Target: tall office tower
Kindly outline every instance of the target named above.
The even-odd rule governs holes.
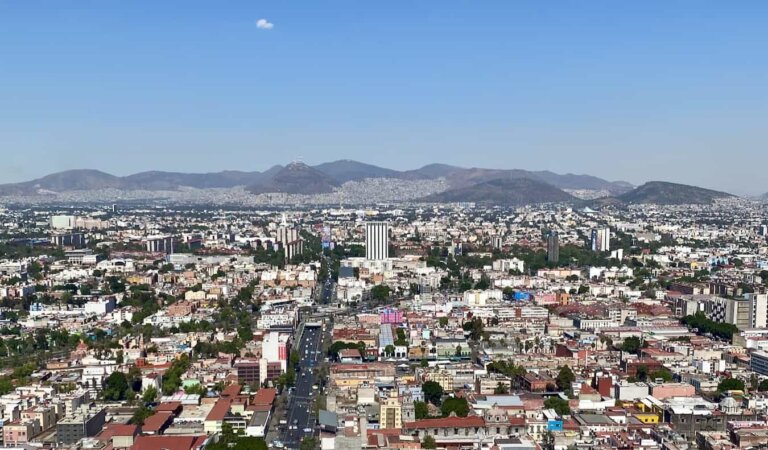
[[[387,222],[365,222],[366,258],[369,260],[384,260],[388,258],[388,249],[389,245],[388,226]]]
[[[282,247],[284,251],[286,260],[290,261],[295,255],[299,255],[303,253],[303,242],[298,227],[286,225],[285,223],[279,227],[277,231],[277,241]]]
[[[159,253],[174,254],[173,243],[173,236],[166,236],[149,236],[145,239],[145,243],[146,251],[150,252]]]
[[[598,252],[606,252],[610,251],[610,228],[606,227],[604,228],[593,229],[591,235],[591,246],[593,251]]]
[[[559,260],[559,237],[557,231],[550,231],[547,237],[547,260],[550,262],[557,263]]]

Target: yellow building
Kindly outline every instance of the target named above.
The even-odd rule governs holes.
[[[380,401],[380,428],[385,429],[397,429],[402,428],[402,405],[398,396],[394,396]]]
[[[659,422],[659,415],[658,415],[654,413],[637,413],[633,415],[636,418],[640,421],[645,424],[658,424]]]
[[[437,383],[442,387],[445,392],[453,392],[454,388],[454,377],[450,373],[440,370],[442,371],[431,372],[425,375],[428,381],[433,381]]]

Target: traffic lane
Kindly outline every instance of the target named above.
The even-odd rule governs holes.
[[[283,442],[289,447],[293,448],[297,447],[302,439],[313,434],[302,431],[307,428],[314,430],[314,424],[310,424],[311,419],[310,410],[314,395],[312,387],[317,380],[312,370],[320,356],[317,352],[321,342],[319,329],[309,329],[304,335],[300,344],[300,360],[299,365],[302,369],[297,376],[294,394],[289,403],[289,414],[288,431]]]

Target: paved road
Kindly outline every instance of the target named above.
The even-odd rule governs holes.
[[[296,375],[295,389],[289,400],[287,412],[288,430],[285,431],[283,442],[287,448],[297,448],[303,438],[312,436],[315,430],[316,420],[313,414],[313,402],[319,392],[313,389],[313,385],[317,382],[313,369],[317,367],[322,357],[321,353],[322,331],[320,327],[309,327],[305,326],[301,341],[297,349],[300,355],[299,370]]]

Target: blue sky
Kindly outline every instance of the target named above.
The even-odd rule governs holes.
[[[0,182],[20,181],[70,168],[94,168],[122,175],[144,170],[211,171],[227,169],[260,170],[298,158],[313,164],[346,157],[402,170],[437,161],[466,166],[536,169],[589,174],[637,183],[658,178],[744,193],[768,192],[766,137],[768,130],[768,2],[650,1],[415,1],[411,2],[323,1],[70,1],[0,0],[0,148],[3,160]],[[259,28],[256,21],[263,18],[273,25],[272,29]]]

